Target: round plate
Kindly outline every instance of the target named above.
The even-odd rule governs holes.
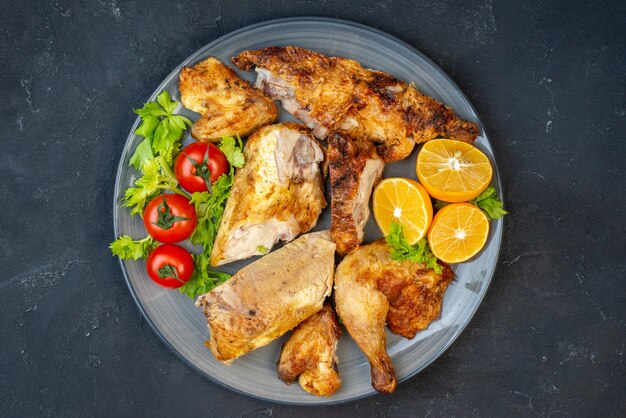
[[[201,311],[185,295],[156,286],[146,275],[144,261],[122,261],[121,266],[133,297],[148,322],[169,348],[200,373],[230,388],[255,397],[282,403],[301,404],[328,404],[348,401],[376,393],[370,384],[370,365],[346,331],[339,343],[337,352],[342,386],[332,397],[317,397],[304,392],[297,383],[288,386],[278,379],[275,366],[284,337],[237,360],[229,367],[215,360],[204,343],[209,337],[206,321]],[[471,104],[450,78],[425,56],[410,46],[380,31],[358,24],[338,20],[314,18],[297,18],[270,21],[250,26],[223,36],[193,54],[171,73],[150,97],[150,102],[163,90],[168,90],[174,99],[181,101],[177,85],[179,71],[183,65],[192,65],[212,55],[230,66],[230,58],[244,50],[275,46],[294,45],[334,56],[341,56],[359,61],[363,66],[387,72],[402,80],[414,83],[420,91],[451,107],[460,117],[480,124],[481,136],[474,142],[491,160],[495,168],[494,185],[502,196],[500,177],[486,132]],[[387,332],[387,348],[400,383],[418,373],[446,350],[468,323],[482,300],[494,271],[501,242],[503,221],[492,221],[488,244],[473,261],[453,266],[457,277],[445,294],[441,317],[411,340]],[[128,209],[120,205],[124,190],[133,184],[138,174],[128,165],[128,161],[140,139],[134,132],[140,121],[138,117],[128,136],[118,169],[115,188],[114,219],[115,235],[128,234],[134,237],[144,237],[146,233],[139,217],[131,218]],[[384,176],[401,176],[416,179],[415,167],[416,149],[408,159],[386,165]],[[380,234],[371,216],[366,228],[365,243],[377,238]],[[327,207],[314,230],[330,228],[330,211]],[[223,270],[233,273],[255,259],[225,265]],[[181,107],[176,111],[194,120],[199,116]],[[253,81],[256,74],[237,71],[245,79]],[[280,120],[294,120],[282,110]]]

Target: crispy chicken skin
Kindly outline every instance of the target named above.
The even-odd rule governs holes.
[[[277,107],[273,101],[257,89],[252,88],[246,81],[239,78],[235,72],[215,58],[211,57],[191,67],[182,67],[179,78],[179,89],[181,93],[181,101],[183,105],[193,111],[202,115],[192,126],[192,136],[198,140],[208,142],[217,142],[225,135],[238,135],[245,137],[258,128],[271,123],[275,121],[278,115]]]
[[[359,141],[350,139],[338,133],[333,133],[328,138],[328,150],[331,191],[331,237],[337,245],[337,253],[342,256],[357,248],[363,238],[363,229],[370,215],[369,206],[369,201],[373,186],[380,180],[384,166],[383,160],[379,157],[373,144],[366,141]]]
[[[318,396],[329,396],[335,393],[341,385],[341,380],[337,368],[336,348],[342,332],[337,321],[337,317],[330,303],[326,302],[320,311],[307,319],[295,328],[290,337],[283,345],[277,367],[278,377],[289,385],[297,379],[302,388],[308,392]]]
[[[448,108],[430,97],[422,95],[413,85],[398,80],[386,73],[365,69],[356,61],[338,57],[329,57],[313,51],[293,46],[244,51],[231,61],[239,68],[245,70],[255,67],[258,74],[256,85],[274,99],[281,100],[285,110],[304,122],[318,139],[325,139],[330,132],[337,131],[353,137],[366,139],[376,144],[380,156],[387,162],[401,160],[410,154],[415,144],[439,137],[445,137],[471,143],[479,133],[478,126],[474,123],[461,120]]]
[[[335,275],[335,298],[337,311],[349,333],[367,357],[370,363],[372,372],[372,384],[376,391],[390,393],[395,389],[397,383],[392,363],[386,351],[386,340],[384,326],[386,322],[392,332],[412,339],[417,332],[426,328],[440,313],[444,292],[455,275],[446,264],[441,275],[421,264],[408,261],[399,262],[392,260],[385,240],[381,239],[370,244],[362,246],[344,258],[337,268]]]
[[[211,256],[211,264],[215,266],[268,252],[278,240],[291,241],[298,235],[308,231],[314,227],[322,210],[326,205],[323,190],[323,180],[320,164],[324,159],[324,154],[322,149],[304,126],[294,123],[283,123],[264,127],[250,136],[244,148],[245,164],[243,168],[237,170],[231,191],[217,235]]]
[[[305,235],[243,268],[231,278],[208,293],[198,298],[196,306],[201,307],[207,319],[210,332],[210,339],[207,344],[213,354],[219,361],[227,363],[257,348],[264,346],[279,337],[322,309],[325,298],[331,294],[333,281],[335,245],[330,239],[328,230]]]

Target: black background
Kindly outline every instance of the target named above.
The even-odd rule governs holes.
[[[0,6],[0,261],[0,415],[5,416],[346,416],[618,416],[626,411],[626,384],[624,360],[626,297],[625,185],[626,165],[626,4],[622,1],[503,2],[499,1],[247,1],[61,1],[3,1]],[[488,294],[468,328],[446,353],[422,373],[399,386],[395,393],[333,407],[312,409],[271,404],[234,393],[197,375],[169,352],[139,314],[108,245],[113,238],[112,199],[115,172],[126,136],[136,116],[130,110],[145,101],[165,76],[188,55],[227,32],[267,19],[302,15],[336,17],[363,23],[395,35],[428,55],[458,83],[476,107],[490,135],[503,176],[508,215],[500,261]]]

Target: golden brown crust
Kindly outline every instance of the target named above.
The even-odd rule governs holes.
[[[478,125],[458,118],[449,108],[430,97],[422,94],[411,84],[407,90],[403,98],[403,118],[417,143],[422,143],[437,137],[441,137],[453,139],[469,143],[473,142],[479,133]]]
[[[417,332],[426,328],[440,314],[443,295],[455,275],[446,264],[441,275],[427,268],[424,264],[407,261],[400,262],[392,260],[388,247],[384,240],[380,239],[370,244],[362,246],[344,258],[337,268],[335,276],[335,298],[337,311],[350,334],[367,356],[372,368],[372,384],[376,390],[388,392],[395,388],[395,377],[392,366],[386,351],[384,326],[386,322],[391,331],[407,338],[413,338]]]
[[[328,151],[331,188],[331,237],[337,245],[337,253],[342,256],[357,248],[362,240],[362,228],[360,232],[355,217],[355,206],[359,197],[358,193],[362,175],[367,161],[371,159],[379,159],[374,146],[370,142],[353,140],[338,133],[333,133],[328,139]],[[371,189],[366,191],[366,208],[369,203]],[[374,184],[380,179],[379,175],[374,181]]]
[[[399,160],[408,156],[417,142],[422,142],[442,136],[471,143],[479,133],[476,123],[461,120],[449,109],[433,99],[418,92],[415,87],[382,72],[364,69],[358,62],[340,57],[331,57],[294,46],[273,47],[252,51],[244,51],[233,59],[233,63],[241,69],[247,70],[255,66],[268,70],[278,79],[293,91],[293,97],[306,115],[324,128],[320,133],[338,131],[356,138],[366,139],[376,144],[380,156],[387,162]],[[291,113],[304,120],[300,110]]]
[[[259,347],[264,346],[279,337],[322,309],[324,301],[331,293],[334,274],[334,256],[335,246],[327,230],[303,235],[294,241],[248,265],[237,272],[233,277],[197,299],[196,306],[201,307],[207,319],[211,337],[207,345],[217,360],[227,363]]]
[[[341,385],[341,380],[337,369],[336,346],[342,333],[339,327],[335,313],[328,301],[320,311],[307,319],[296,327],[288,340],[283,345],[277,367],[278,377],[289,385],[299,378],[299,382],[303,389],[318,396],[329,396],[335,393]]]
[[[287,242],[300,234],[308,231],[316,225],[318,218],[326,204],[323,189],[323,180],[321,171],[316,172],[312,178],[303,180],[286,179],[282,181],[278,178],[275,151],[279,141],[278,136],[285,130],[298,132],[317,144],[306,127],[292,122],[264,126],[249,137],[243,151],[246,164],[236,172],[231,191],[219,228],[211,256],[211,262],[214,266],[233,261],[233,254],[228,255],[230,247],[237,244],[238,239],[240,245],[245,237],[233,238],[233,234],[244,229],[273,222],[279,225],[283,232],[289,231],[288,236],[280,238]],[[251,242],[252,248],[256,250],[260,244],[269,250],[275,242]],[[234,259],[244,258],[252,254]]]
[[[387,314],[387,325],[391,331],[404,337],[410,339],[414,337],[418,331],[426,329],[430,323],[440,315],[442,299],[447,287],[454,277],[453,271],[445,264],[442,274],[435,273],[432,269],[422,268],[417,270],[413,269],[411,275],[404,274],[397,270],[384,271],[377,279],[377,289],[385,295],[389,302],[389,310]]]
[[[215,58],[211,57],[191,67],[182,67],[179,79],[179,87],[182,105],[202,115],[192,126],[192,136],[198,140],[208,142],[219,141],[223,135],[238,135],[245,137],[258,128],[271,123],[278,117],[278,111],[273,101],[259,90],[252,87],[245,81],[239,78],[235,72]]]

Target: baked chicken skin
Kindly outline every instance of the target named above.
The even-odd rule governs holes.
[[[441,275],[421,264],[408,261],[401,262],[392,260],[387,244],[382,238],[370,244],[362,246],[344,258],[338,266],[335,275],[335,299],[337,312],[349,333],[367,357],[371,365],[372,385],[377,391],[389,393],[395,390],[397,383],[393,366],[386,350],[385,322],[393,333],[395,333],[410,339],[419,331],[427,328],[432,321],[439,316],[444,293],[455,274],[446,264]]]
[[[260,127],[274,122],[279,114],[274,102],[259,90],[252,87],[245,81],[238,77],[232,69],[212,56],[191,67],[182,67],[179,78],[179,89],[181,93],[181,101],[184,106],[193,111],[202,115],[192,126],[192,136],[199,141],[210,142],[218,142],[222,136],[237,135],[244,137]]]
[[[227,363],[257,348],[264,346],[279,337],[322,309],[324,301],[331,293],[333,281],[335,244],[331,241],[328,230],[304,235],[292,242],[243,268],[230,279],[197,299],[196,306],[201,307],[207,319],[210,332],[210,340],[206,344],[219,362]]]
[[[248,70],[255,66],[258,74],[256,85],[274,99],[281,100],[283,108],[306,124],[317,138],[324,139],[332,132],[336,131],[357,138],[365,139],[374,143],[385,162],[401,160],[410,154],[415,144],[439,137],[444,137],[467,142],[473,142],[479,132],[477,124],[459,119],[449,108],[430,97],[423,95],[411,84],[398,80],[386,73],[363,68],[358,62],[340,57],[329,57],[313,51],[293,46],[287,46],[245,51],[232,59],[233,63],[242,70]]]
[[[362,241],[364,227],[370,215],[369,202],[373,187],[380,180],[384,167],[384,162],[378,155],[373,144],[369,142],[353,140],[338,133],[333,133],[328,138],[328,154],[331,189],[331,237],[337,245],[337,253],[342,256],[357,248]]]
[[[320,164],[324,159],[324,152],[305,126],[294,123],[283,123],[263,127],[249,137],[243,151],[246,163],[242,168],[237,170],[211,255],[211,264],[215,266],[256,255],[266,254],[278,240],[290,241],[300,234],[308,231],[314,227],[322,210],[326,205],[323,190],[323,178]]]
[[[290,337],[283,345],[277,367],[278,377],[289,385],[297,379],[300,385],[305,391],[318,396],[329,396],[335,393],[341,385],[341,379],[337,369],[336,347],[342,333],[338,323],[336,315],[330,303],[326,302],[320,311],[307,319],[295,328]]]

